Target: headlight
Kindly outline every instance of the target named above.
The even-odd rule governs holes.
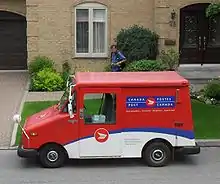
[[[21,121],[21,116],[19,114],[15,114],[13,117],[13,121],[20,123]]]

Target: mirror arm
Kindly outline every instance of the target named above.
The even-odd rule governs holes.
[[[74,117],[73,112],[72,103],[73,99],[72,94],[72,88],[76,85],[70,85],[69,96],[68,110],[70,117],[71,118],[73,118]]]

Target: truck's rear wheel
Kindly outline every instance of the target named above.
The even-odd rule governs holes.
[[[60,146],[53,144],[49,145],[47,145],[42,148],[39,153],[39,159],[42,166],[46,168],[56,168],[60,167],[64,164],[66,157],[66,155],[64,151]]]
[[[170,149],[165,143],[161,142],[154,142],[147,146],[143,152],[143,159],[145,163],[149,166],[154,167],[160,167],[165,166],[170,162],[171,158],[171,151]]]

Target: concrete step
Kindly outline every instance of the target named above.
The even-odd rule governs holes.
[[[203,88],[208,82],[208,81],[212,79],[220,76],[220,65],[202,65],[204,66],[198,65],[180,65],[178,69],[178,73],[182,76],[189,80],[190,84],[194,87],[195,90],[199,90]]]
[[[220,65],[210,65],[206,66],[196,65],[189,66],[191,65],[184,66],[186,65],[180,65],[180,67],[178,69],[178,73],[184,77],[190,80],[190,79],[201,83],[201,81],[207,82],[209,80],[220,76]]]

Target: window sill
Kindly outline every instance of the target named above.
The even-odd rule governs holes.
[[[89,56],[91,57],[87,56],[89,57],[84,57],[80,56],[82,57],[76,56],[71,58],[74,59],[109,59],[109,57],[95,57]]]
[[[71,58],[74,59],[108,59],[109,58],[107,54],[98,55],[96,54],[93,55],[89,54],[91,55],[83,54],[74,54],[76,55]]]

